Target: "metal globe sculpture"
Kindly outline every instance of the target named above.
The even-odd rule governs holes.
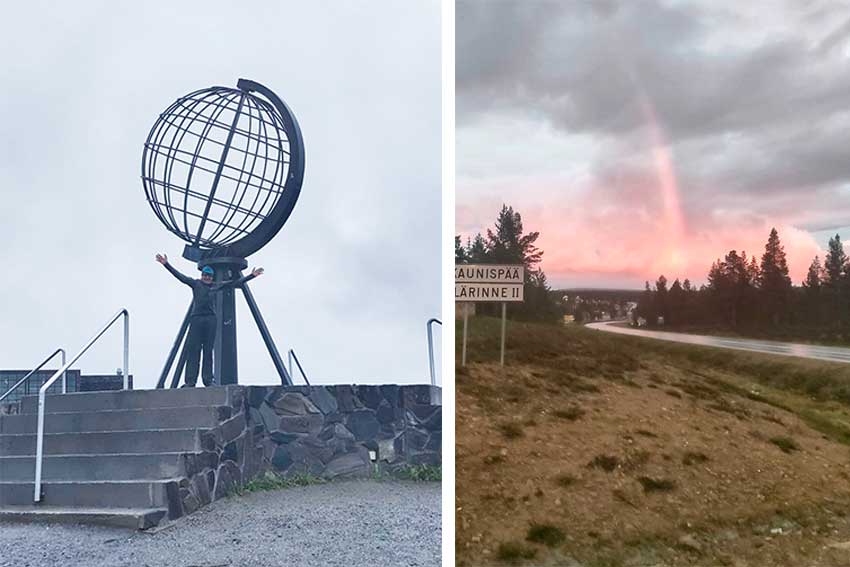
[[[298,198],[303,178],[304,150],[299,127],[288,107],[271,91],[255,82],[240,79],[238,88],[212,87],[196,91],[178,99],[159,115],[145,142],[142,158],[142,179],[146,197],[153,211],[166,228],[188,244],[187,258],[196,260],[222,252],[229,256],[246,257],[267,243],[286,222]]]
[[[141,176],[146,199],[157,217],[167,229],[185,242],[183,256],[201,266],[214,266],[216,282],[235,280],[247,266],[246,257],[260,249],[276,235],[288,219],[299,196],[304,174],[304,147],[299,125],[289,108],[274,92],[254,81],[239,79],[237,88],[211,87],[193,92],[178,99],[159,115],[149,133],[142,153]],[[220,385],[237,383],[235,292],[231,287],[219,292],[216,311],[217,323],[213,370],[215,382]],[[283,384],[291,384],[291,380],[249,287],[245,283],[241,289]],[[188,310],[159,379],[158,387],[163,387],[188,329],[191,315]],[[185,350],[177,364],[170,387],[177,387],[185,361]]]

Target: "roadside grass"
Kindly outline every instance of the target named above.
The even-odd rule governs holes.
[[[516,439],[521,437],[524,435],[522,427],[520,424],[513,422],[507,422],[499,425],[499,430],[503,436],[507,439]]]
[[[250,493],[294,488],[293,487],[307,486],[327,483],[328,481],[322,478],[307,474],[298,474],[290,476],[285,476],[269,471],[262,475],[241,486],[236,488],[231,491],[231,495],[239,496]]]
[[[664,478],[657,478],[642,476],[637,478],[638,482],[642,485],[645,493],[658,492],[668,492],[674,490],[676,486],[674,481]]]
[[[794,413],[815,429],[832,439],[850,446],[850,364],[844,364],[691,345],[606,333],[580,327],[509,321],[506,341],[505,372],[515,365],[527,365],[534,368],[534,376],[543,379],[555,387],[580,394],[600,390],[594,381],[603,378],[627,383],[631,374],[646,366],[646,361],[654,360],[700,378],[674,384],[681,393],[703,400],[712,400],[715,410],[730,413],[743,420],[751,418],[745,410],[717,396],[724,392],[742,396]],[[500,318],[477,316],[469,319],[467,363],[498,363],[500,349]],[[475,390],[480,399],[505,399],[505,392],[490,383],[477,382],[463,386]],[[505,401],[518,400],[528,395],[517,388]],[[650,375],[650,385],[663,385],[663,379]],[[461,345],[459,339],[456,345],[459,362]],[[460,379],[469,374],[459,368]],[[457,322],[458,333],[462,333],[462,322]],[[706,368],[714,375],[706,375]]]
[[[801,450],[796,441],[792,438],[787,436],[777,436],[769,438],[769,442],[773,444],[779,448],[784,452],[789,454],[795,451]]]
[[[532,547],[522,543],[513,541],[501,543],[498,547],[497,554],[497,558],[502,561],[507,563],[516,564],[524,560],[534,559],[538,551]]]
[[[394,472],[394,477],[402,480],[406,480],[418,482],[440,482],[442,479],[442,470],[440,466],[424,464],[418,465],[406,465],[401,467]]]
[[[528,530],[527,539],[530,542],[542,544],[548,547],[555,547],[562,543],[565,539],[565,533],[559,528],[549,524],[533,523]]]

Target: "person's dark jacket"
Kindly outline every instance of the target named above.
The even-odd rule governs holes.
[[[210,284],[206,284],[202,280],[192,278],[183,274],[168,263],[164,263],[165,266],[171,274],[180,281],[192,288],[193,298],[191,313],[191,317],[215,315],[214,302],[214,293],[230,287],[238,287],[254,278],[253,274],[249,274],[238,279],[229,281]]]

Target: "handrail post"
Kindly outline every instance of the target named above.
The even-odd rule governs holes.
[[[124,388],[128,389],[129,377],[129,312],[126,308],[116,313],[101,330],[83,346],[79,352],[75,355],[58,370],[39,388],[38,401],[37,430],[35,465],[34,502],[39,503],[41,499],[44,435],[46,392],[55,381],[65,374],[69,367],[85,354],[88,350],[119,318],[123,316],[124,328],[123,368],[124,376]]]
[[[49,356],[45,359],[36,367],[28,373],[7,391],[0,396],[0,401],[11,395],[12,392],[16,390],[21,386],[25,384],[29,387],[29,378],[44,367],[49,361],[58,354],[62,353],[62,363],[64,367],[65,353],[64,349],[58,348]]]
[[[431,382],[432,386],[436,386],[436,377],[434,357],[433,347],[432,324],[436,323],[442,326],[442,322],[436,318],[430,318],[426,324],[427,332],[429,359],[429,363]]]
[[[129,328],[130,318],[128,310],[124,309],[123,314],[124,331],[123,336],[124,340],[123,355],[123,378],[124,382],[123,389],[128,391],[129,387]]]
[[[43,458],[44,422],[45,390],[43,386],[39,389],[38,402],[37,444],[36,453],[36,466],[34,488],[34,502],[41,502],[42,464]]]
[[[288,357],[290,368],[291,370],[291,365],[293,358],[303,378],[307,385],[310,385],[309,379],[308,379],[304,370],[300,363],[300,361],[295,353],[294,349],[290,349],[288,353]],[[292,376],[292,373],[290,369],[290,376]]]
[[[62,393],[65,394],[67,393],[67,370],[62,375]],[[66,361],[66,353],[64,349],[59,349],[61,353],[61,363],[64,368]]]

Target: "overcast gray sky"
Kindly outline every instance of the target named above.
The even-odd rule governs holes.
[[[328,4],[308,2],[20,2],[6,5],[0,25],[0,222],[5,273],[0,280],[0,368],[30,368],[58,345],[75,352],[108,317],[124,305],[131,310],[131,369],[140,388],[154,385],[191,294],[154,261],[155,252],[166,252],[179,270],[195,274],[194,266],[181,258],[182,242],[162,227],[146,204],[139,176],[142,145],[159,112],[185,93],[213,85],[234,86],[241,76],[265,84],[285,100],[299,120],[305,141],[306,173],[301,196],[289,221],[275,239],[248,261],[267,270],[251,287],[282,353],[294,346],[313,382],[428,382],[425,320],[440,315],[441,115],[439,2],[365,1]],[[240,382],[276,383],[276,374],[241,296],[238,306]],[[112,372],[121,365],[119,327],[79,364],[84,372]]]
[[[545,251],[543,266],[554,285],[638,286],[660,274],[703,280],[712,260],[734,248],[761,255],[771,226],[777,227],[789,253],[792,275],[799,284],[814,254],[821,253],[831,234],[850,235],[850,105],[850,7],[847,2],[779,0],[767,2],[712,1],[598,1],[457,3],[457,231],[468,236],[492,224],[503,201],[522,212],[527,229],[542,231],[539,243]]]

